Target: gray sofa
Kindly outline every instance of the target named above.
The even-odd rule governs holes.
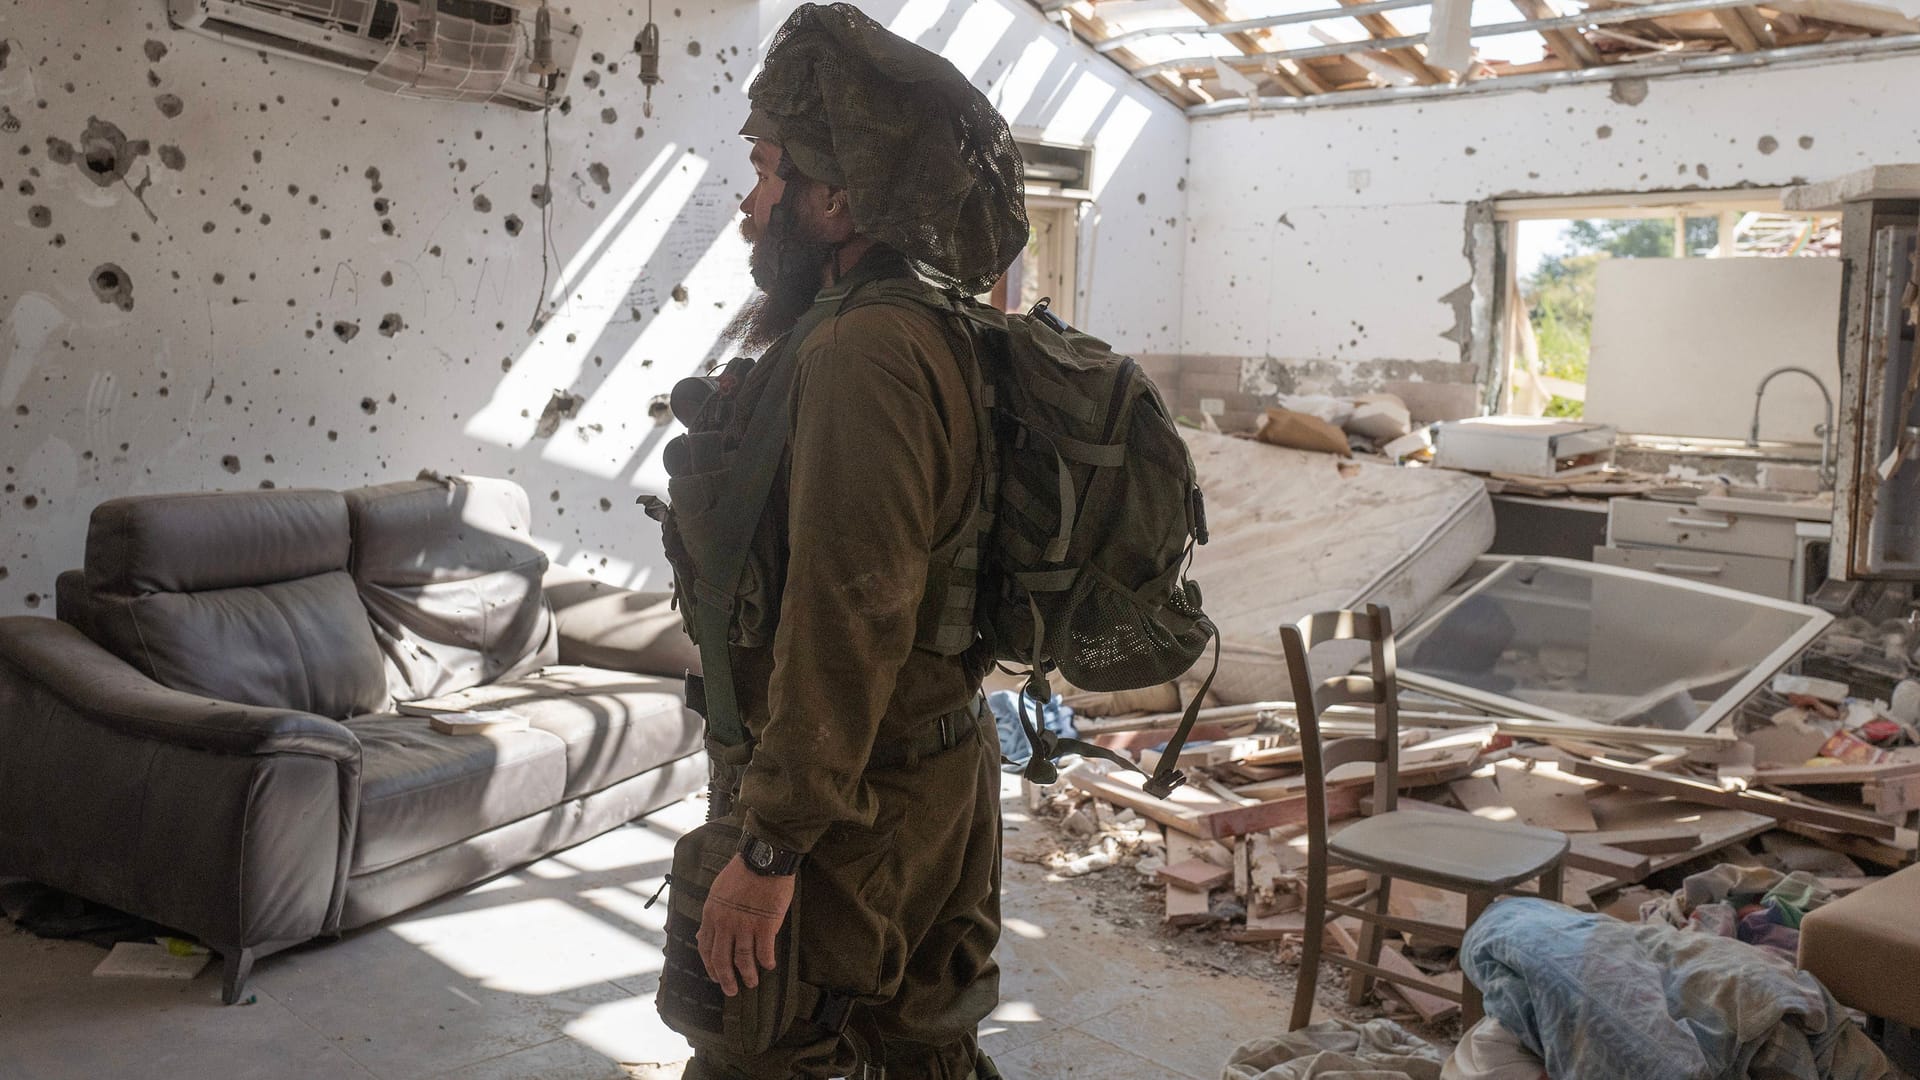
[[[552,567],[529,539],[528,497],[511,482],[464,477],[413,481],[342,492],[303,490],[144,496],[107,501],[92,513],[83,568],[60,576],[56,618],[0,617],[0,867],[196,936],[225,960],[224,1000],[237,1000],[256,957],[362,926],[591,837],[697,790],[707,776],[698,718],[683,707],[681,676],[699,662],[665,596],[633,593]],[[531,722],[526,731],[457,736],[436,734],[425,719],[393,712],[397,702],[491,686]]]

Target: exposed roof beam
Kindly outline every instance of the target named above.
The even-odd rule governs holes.
[[[1762,47],[1760,40],[1740,17],[1741,12],[1737,10],[1718,10],[1712,13],[1736,48],[1744,52],[1758,52]]]
[[[1312,92],[1324,92],[1331,88],[1316,79],[1304,79],[1299,77],[1298,69],[1290,66],[1284,70],[1278,64],[1265,67],[1265,74],[1289,94],[1300,95]],[[1228,23],[1231,18],[1217,0],[1182,0],[1182,4],[1212,26]],[[1227,41],[1248,56],[1262,56],[1266,51],[1264,43],[1255,35],[1263,31],[1231,31],[1224,35]]]
[[[1553,52],[1571,66],[1584,68],[1598,66],[1603,62],[1597,50],[1577,29],[1548,31],[1544,34]],[[1522,15],[1536,19],[1554,18],[1555,10],[1544,0],[1511,0]]]
[[[1177,71],[1166,72],[1167,78],[1152,80],[1150,75],[1140,75],[1145,63],[1136,55],[1125,49],[1109,50],[1109,57],[1144,81],[1151,81],[1153,88],[1182,108],[1196,107],[1208,101],[1193,93],[1183,84]],[[1114,37],[1111,26],[1097,16],[1083,17],[1061,4],[1058,8],[1064,15],[1069,31],[1096,48]]]
[[[1302,24],[1428,6],[1432,0],[1371,0],[1351,7],[1324,9],[1192,27],[1154,27],[1135,30],[1120,34],[1095,47],[1100,51],[1109,51],[1146,38],[1173,35],[1216,35],[1242,33],[1282,26]]]
[[[1752,53],[1715,53],[1600,67],[1502,76],[1443,86],[1411,86],[1379,90],[1357,90],[1294,99],[1262,98],[1255,104],[1245,99],[1228,99],[1188,109],[1188,116],[1205,117],[1249,111],[1290,111],[1324,107],[1405,102],[1445,97],[1532,90],[1554,86],[1602,83],[1625,77],[1649,77],[1734,71],[1906,53],[1920,53],[1920,32],[1899,35],[1788,47]]]
[[[1659,2],[1612,9],[1587,11],[1577,15],[1523,21],[1495,23],[1473,27],[1469,33],[1472,38],[1491,37],[1528,31],[1541,32],[1640,21],[1664,16],[1750,6],[1752,0],[1659,0]],[[1240,67],[1279,60],[1296,60],[1379,51],[1383,49],[1409,47],[1423,43],[1425,34],[1385,40],[1366,40],[1270,52],[1257,59],[1237,57],[1218,58],[1211,56],[1176,59],[1140,68],[1134,73],[1142,78],[1173,70],[1210,70],[1216,60]],[[1796,3],[1800,0],[1777,0],[1781,3]]]
[[[1432,85],[1448,81],[1446,75],[1429,65],[1419,45],[1408,45],[1382,49],[1390,60],[1413,75],[1420,84]],[[1380,14],[1364,14],[1355,17],[1373,38],[1383,41],[1398,40],[1405,37],[1387,16]],[[1342,5],[1351,9],[1362,0],[1341,0]],[[1426,35],[1418,35],[1420,42],[1424,43]]]

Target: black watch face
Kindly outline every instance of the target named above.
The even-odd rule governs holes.
[[[770,844],[755,838],[748,843],[745,853],[746,860],[754,867],[761,870],[771,869],[774,857],[774,851]]]

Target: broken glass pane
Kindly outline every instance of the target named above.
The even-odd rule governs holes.
[[[1795,656],[1827,625],[1832,616],[1815,608],[1635,570],[1565,560],[1528,558],[1481,560],[1490,570],[1479,582],[1400,639],[1400,678],[1407,685],[1509,715],[1557,721],[1696,731],[1709,729]]]

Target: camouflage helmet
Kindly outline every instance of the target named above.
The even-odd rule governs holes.
[[[1019,254],[1028,240],[1022,163],[1006,121],[980,91],[945,59],[897,36],[848,3],[820,5],[802,4],[774,36],[762,69],[749,88],[751,112],[742,135],[778,142],[801,175],[846,190],[853,221],[860,233],[901,252],[929,280],[973,295],[987,291]]]

